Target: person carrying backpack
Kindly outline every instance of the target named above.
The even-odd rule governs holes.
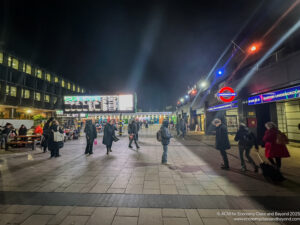
[[[277,127],[275,123],[271,122],[267,122],[265,125],[266,129],[265,134],[263,138],[263,140],[265,143],[265,155],[272,165],[276,167],[276,169],[280,171],[281,165],[281,158],[291,157],[286,146],[287,143],[288,145],[288,139],[285,134],[280,131]],[[273,157],[274,159],[275,157],[276,163],[275,164]]]
[[[162,125],[160,129],[157,134],[157,137],[158,141],[161,141],[163,148],[162,160],[162,164],[167,164],[167,160],[168,146],[172,137],[172,136],[168,128],[169,122],[168,120],[164,120]]]
[[[252,164],[254,168],[254,172],[257,173],[259,168],[255,163],[251,156],[250,157],[250,152],[253,146],[255,146],[256,150],[258,150],[258,146],[256,137],[255,136],[248,128],[244,123],[240,123],[240,125],[235,137],[234,140],[238,142],[239,153],[241,162],[241,169],[244,173],[247,169],[246,166],[244,159],[244,152],[246,156],[246,157],[251,164]]]

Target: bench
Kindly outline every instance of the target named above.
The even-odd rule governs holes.
[[[20,135],[22,136],[18,136],[14,137],[14,139],[6,143],[5,149],[7,150],[8,148],[8,146],[13,145],[20,146],[25,145],[29,145],[33,148],[31,149],[34,150],[36,149],[36,144],[41,142],[41,136],[39,135]]]

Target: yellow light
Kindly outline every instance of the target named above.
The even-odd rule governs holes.
[[[26,112],[29,114],[32,112],[29,108]]]

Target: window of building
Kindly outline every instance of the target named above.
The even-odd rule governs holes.
[[[54,82],[56,83],[60,82],[59,81],[58,77],[56,76],[55,75]]]
[[[56,104],[57,100],[57,97],[53,97],[53,104]]]
[[[8,58],[8,66],[11,67],[12,65],[12,57],[10,55]]]
[[[73,85],[73,91],[75,92],[76,91],[76,87],[74,83]]]
[[[30,97],[30,91],[26,89],[22,89],[22,98],[27,99],[31,98]]]
[[[83,88],[81,92],[84,93],[85,91]]]
[[[80,87],[77,87],[77,92],[80,93]]]
[[[12,61],[12,68],[16,69],[17,71],[19,67],[19,61],[17,59],[13,58]]]
[[[3,52],[0,52],[0,62],[2,65],[3,61]]]
[[[45,95],[44,97],[44,101],[48,103],[50,102],[50,96],[49,95]]]
[[[68,81],[67,88],[70,89],[71,89],[71,85]]]
[[[31,65],[28,65],[27,63],[25,71],[27,74],[31,74]]]
[[[65,81],[63,79],[61,82],[62,87],[65,87]]]
[[[17,87],[13,86],[6,85],[6,87],[5,94],[11,96],[16,97],[17,95]]]
[[[35,76],[38,78],[42,79],[42,73],[41,69],[35,69]]]
[[[8,85],[6,85],[6,89],[5,93],[6,95],[10,95],[10,86]]]
[[[41,93],[37,92],[35,92],[35,100],[37,101],[41,101]]]
[[[49,82],[51,82],[51,76],[48,72],[46,75],[46,80]]]

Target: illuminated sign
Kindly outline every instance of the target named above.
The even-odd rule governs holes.
[[[221,101],[226,102],[232,102],[234,99],[236,95],[236,94],[232,88],[230,87],[224,87],[220,89],[217,95],[220,99]]]
[[[239,107],[237,105],[237,101],[233,101],[233,102],[225,104],[218,105],[207,108],[209,109],[206,110],[210,112],[213,111],[225,110],[235,108]]]
[[[67,113],[90,113],[95,112],[93,113],[120,112],[134,112],[134,96],[130,94],[126,95],[113,95],[91,96],[64,96],[64,111]]]
[[[249,97],[248,100],[248,105],[253,105],[271,102],[285,100],[289,99],[298,98],[300,97],[300,86],[296,86],[298,87],[294,87],[277,91],[273,92],[271,92],[255,96]]]

